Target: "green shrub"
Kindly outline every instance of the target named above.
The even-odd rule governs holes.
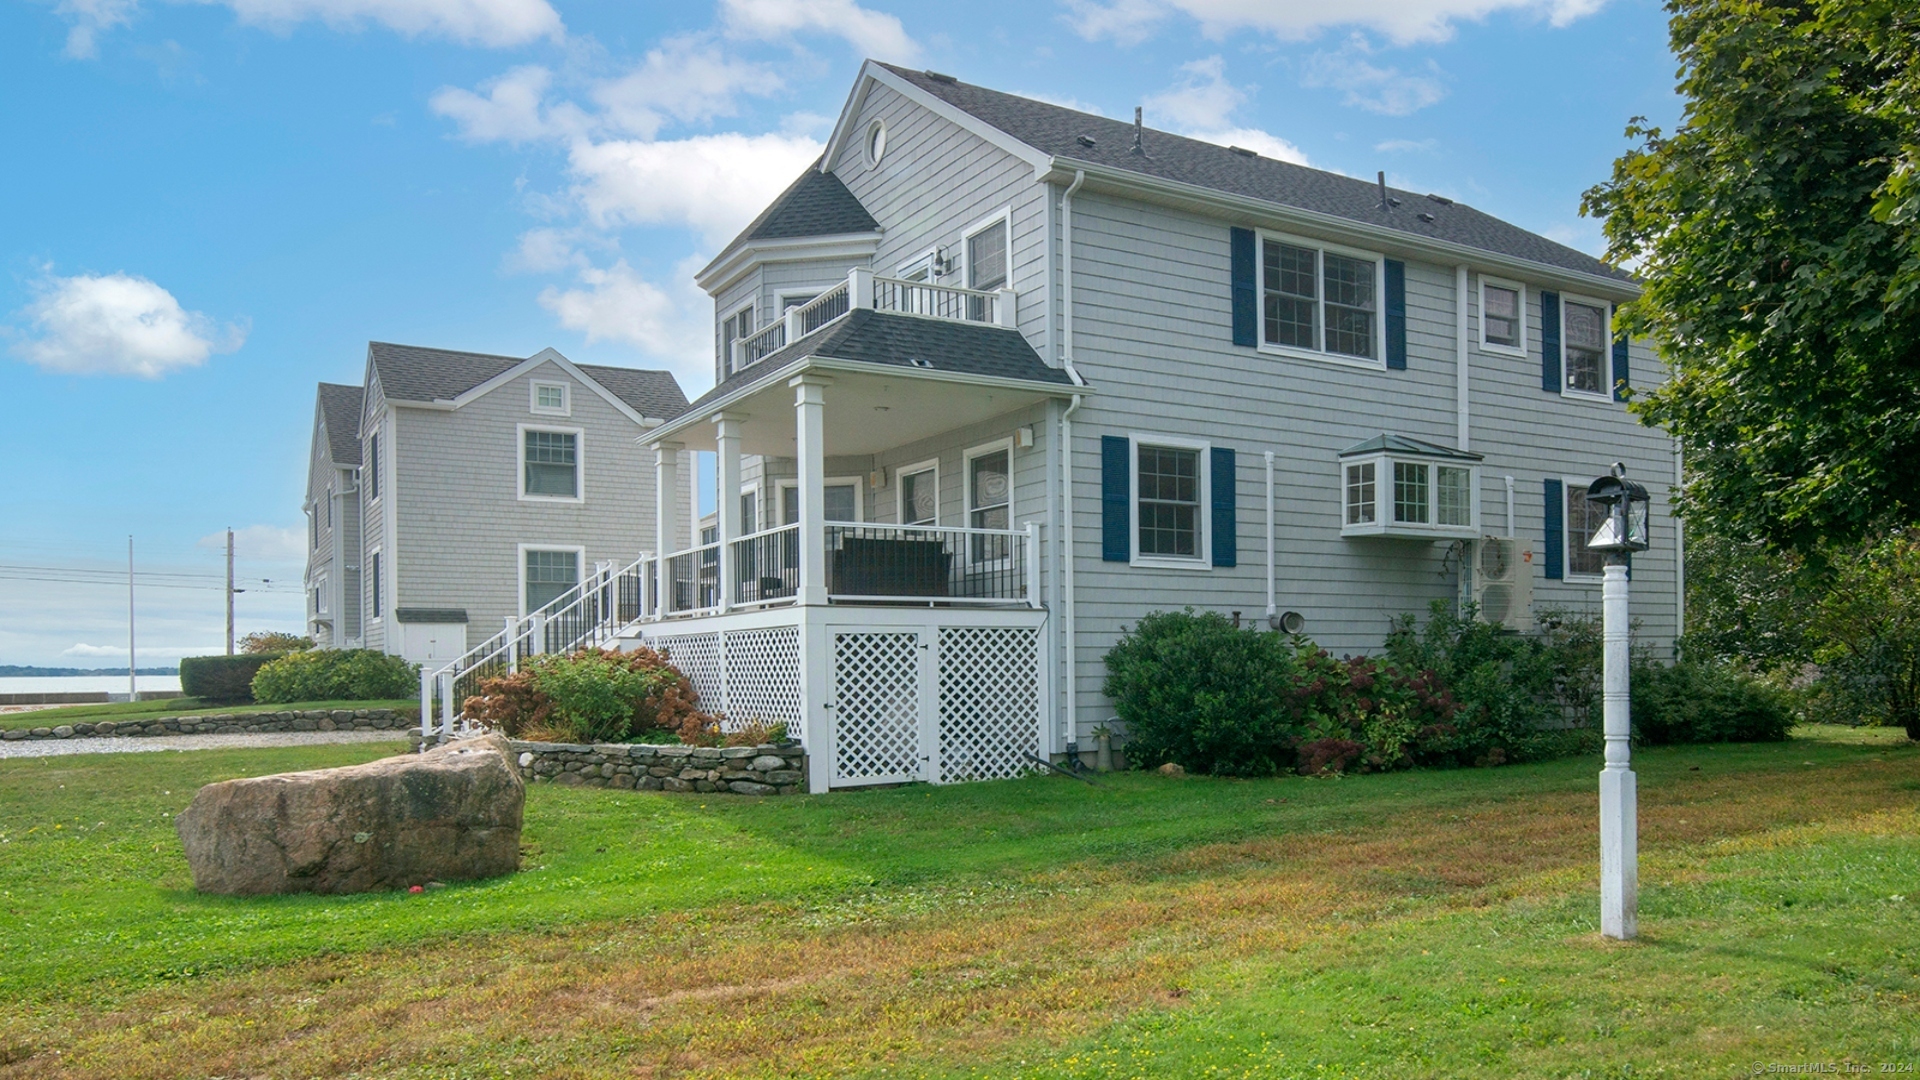
[[[262,703],[286,703],[308,701],[378,700],[409,697],[419,692],[419,666],[376,650],[341,650],[325,649],[286,654],[260,668],[252,683],[253,699]]]
[[[1636,738],[1650,745],[1731,742],[1785,741],[1794,721],[1791,696],[1730,664],[1684,660],[1670,665],[1637,663],[1631,672],[1632,723]]]
[[[1294,768],[1297,736],[1287,698],[1298,679],[1289,642],[1280,635],[1239,630],[1218,613],[1196,614],[1190,610],[1149,614],[1106,655],[1105,691],[1127,729],[1126,757],[1135,767],[1150,768],[1171,761],[1190,771],[1227,775],[1269,775]]]
[[[182,691],[186,696],[217,704],[254,702],[252,685],[257,673],[262,667],[279,658],[281,654],[262,653],[228,656],[190,657],[182,659],[179,667]]]
[[[528,661],[515,673],[482,679],[479,693],[466,699],[462,707],[468,718],[487,724],[512,738],[566,742],[609,742],[634,737],[699,745],[718,745],[721,740],[719,718],[701,711],[689,680],[660,653],[645,647],[624,651],[589,649],[566,655],[549,655]]]
[[[1416,747],[1416,761],[1431,765],[1481,765],[1546,759],[1592,746],[1597,728],[1601,659],[1601,635],[1593,620],[1552,614],[1543,617],[1540,635],[1520,635],[1477,619],[1473,610],[1457,611],[1443,602],[1435,602],[1423,627],[1410,614],[1397,620],[1386,642],[1386,658],[1401,670],[1425,673],[1448,694],[1455,709],[1443,726]]]

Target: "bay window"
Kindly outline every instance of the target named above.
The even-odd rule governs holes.
[[[1477,473],[1480,456],[1400,436],[1385,435],[1354,446],[1341,454],[1343,535],[1398,537],[1429,540],[1471,538],[1478,535]]]

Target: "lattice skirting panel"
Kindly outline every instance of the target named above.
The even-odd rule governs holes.
[[[791,738],[800,739],[803,733],[799,632],[793,625],[727,632],[724,641],[726,684],[723,728],[731,732],[752,724],[785,723]]]
[[[920,635],[916,633],[833,633],[834,726],[833,784],[850,785],[898,782],[920,779],[923,772],[920,723]]]
[[[650,638],[647,644],[663,653],[691,682],[702,709],[711,712],[724,712],[722,635],[717,632]]]
[[[938,630],[938,783],[1013,777],[1032,767],[1029,755],[1040,752],[1041,698],[1038,631],[1028,628],[988,627],[943,627]]]

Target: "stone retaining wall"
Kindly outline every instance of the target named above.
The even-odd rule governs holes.
[[[0,732],[0,740],[13,741],[28,739],[65,739],[79,737],[130,737],[199,734],[247,734],[271,732],[314,732],[390,730],[405,731],[416,726],[415,719],[388,709],[342,709],[243,713],[94,722],[50,727],[19,728]]]
[[[675,745],[596,744],[559,744],[512,741],[521,773],[532,783],[685,792],[729,792],[747,795],[786,795],[806,792],[806,765],[803,747],[768,745],[716,748]]]

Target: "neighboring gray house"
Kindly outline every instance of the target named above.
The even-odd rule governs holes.
[[[376,648],[434,668],[451,661],[517,618],[567,592],[600,567],[626,567],[655,536],[654,451],[638,443],[646,430],[685,409],[686,397],[668,372],[575,364],[550,348],[526,359],[373,342],[368,349],[364,387],[320,384],[307,497],[311,547],[307,576],[309,627],[320,646]],[[682,486],[671,495],[689,507],[692,489]]]
[[[1676,447],[1628,414],[1622,397],[1664,378],[1648,348],[1612,338],[1610,316],[1639,290],[1624,272],[1467,206],[965,84],[949,76],[867,62],[819,160],[697,276],[715,301],[716,387],[648,435],[660,450],[658,490],[676,492],[685,450],[717,451],[720,496],[710,538],[676,550],[677,501],[663,500],[643,616],[620,634],[667,650],[729,724],[782,721],[809,749],[811,788],[1013,775],[1028,757],[1084,752],[1113,709],[1101,694],[1104,653],[1145,613],[1188,606],[1305,632],[1338,654],[1379,649],[1392,619],[1438,601],[1480,600],[1488,615],[1523,631],[1547,608],[1598,612],[1599,564],[1585,549],[1584,484],[1619,460],[1654,493],[1654,548],[1634,560],[1634,611],[1643,644],[1665,651],[1681,622],[1680,539],[1668,498]]]

